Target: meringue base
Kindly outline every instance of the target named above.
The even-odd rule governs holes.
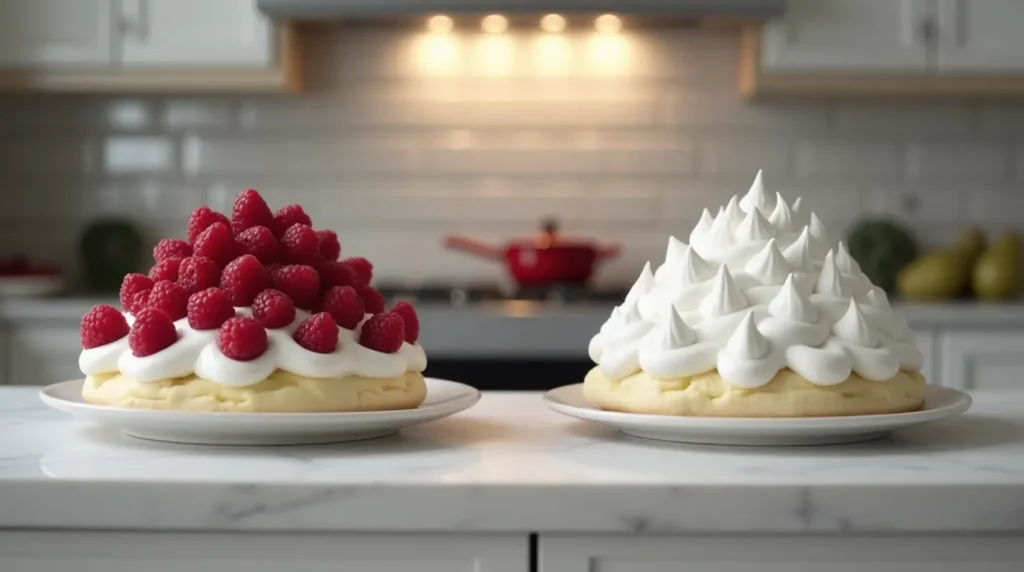
[[[118,373],[100,376],[87,376],[83,389],[83,397],[87,402],[95,404],[140,409],[200,412],[270,412],[289,413],[312,412],[347,412],[413,409],[421,405],[426,396],[426,385],[422,374],[410,372],[396,378],[371,378],[351,376],[333,379],[319,379],[300,376],[277,369],[270,377],[254,385],[242,387],[225,386],[193,376],[161,380],[153,382],[139,382]]]
[[[717,370],[691,377],[672,380],[657,379],[641,371],[618,381],[609,380],[596,366],[586,376],[583,389],[585,400],[592,405],[603,410],[645,414],[709,417],[823,417],[910,412],[923,408],[926,385],[924,377],[918,372],[900,371],[891,380],[880,382],[870,381],[853,373],[847,380],[832,386],[816,385],[788,369],[780,370],[766,385],[756,388],[745,388],[728,384],[722,379]]]

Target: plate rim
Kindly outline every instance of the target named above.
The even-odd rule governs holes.
[[[908,425],[923,423],[963,414],[974,404],[971,394],[955,388],[930,384],[925,391],[947,393],[956,398],[954,402],[939,408],[897,413],[838,416],[794,417],[737,417],[681,416],[634,413],[604,410],[589,406],[585,407],[569,404],[554,397],[555,392],[577,387],[582,391],[582,381],[550,389],[543,394],[543,400],[547,406],[557,413],[578,419],[619,427],[625,425],[634,426],[648,422],[659,425],[667,429],[703,429],[707,430],[724,429],[736,430],[766,428],[812,429],[827,423],[834,425],[851,425],[850,429],[873,423]],[[578,411],[583,415],[576,415],[568,411]]]
[[[415,408],[377,411],[335,412],[215,412],[135,409],[95,404],[67,399],[51,393],[57,389],[74,384],[80,385],[85,383],[85,379],[75,379],[52,383],[40,388],[38,394],[41,401],[49,407],[65,413],[70,413],[68,409],[77,409],[104,415],[117,415],[130,416],[145,415],[156,422],[162,419],[169,421],[183,415],[201,418],[205,421],[221,421],[230,419],[235,422],[244,423],[258,419],[268,421],[293,421],[301,419],[310,421],[369,418],[382,421],[426,415],[451,410],[453,414],[469,409],[478,403],[482,396],[481,391],[470,385],[452,380],[425,376],[424,380],[454,385],[466,392],[441,402]]]

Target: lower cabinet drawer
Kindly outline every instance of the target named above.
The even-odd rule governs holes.
[[[838,537],[803,535],[767,537],[717,536],[668,537],[542,536],[539,543],[539,572],[929,572],[963,572],[972,570],[990,572],[1018,572],[1024,569],[1024,537],[903,537],[892,535],[865,537],[846,536]]]
[[[219,572],[239,570],[251,572],[529,572],[529,541],[527,535],[334,534],[220,533],[181,533],[59,532],[0,531],[0,570],[23,572]]]
[[[970,390],[977,389],[1024,389],[1024,332],[1012,331],[950,331],[942,333],[940,347],[942,384]]]

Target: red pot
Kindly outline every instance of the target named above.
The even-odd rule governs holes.
[[[594,243],[577,239],[567,239],[558,235],[556,220],[543,223],[541,232],[533,237],[510,241],[502,247],[494,246],[465,236],[453,235],[446,237],[445,246],[492,260],[504,262],[510,274],[520,286],[537,286],[557,284],[581,284],[589,281],[597,262],[619,255],[620,245],[599,246]]]

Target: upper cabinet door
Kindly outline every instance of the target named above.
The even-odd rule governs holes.
[[[1017,0],[939,0],[938,8],[939,38],[937,61],[939,72],[974,72],[985,73],[1018,72],[1024,70],[1024,36],[1021,32],[1024,27],[1024,2]]]
[[[273,45],[272,24],[256,9],[256,0],[121,0],[123,38],[121,60],[125,66],[231,67],[250,66],[267,67],[273,62]]]
[[[53,67],[94,64],[107,66],[112,62],[114,27],[113,0],[0,0],[0,67]]]
[[[893,72],[925,73],[929,67],[929,24],[933,5],[929,0],[788,0],[785,16],[765,24],[762,40],[761,66],[764,71]]]

